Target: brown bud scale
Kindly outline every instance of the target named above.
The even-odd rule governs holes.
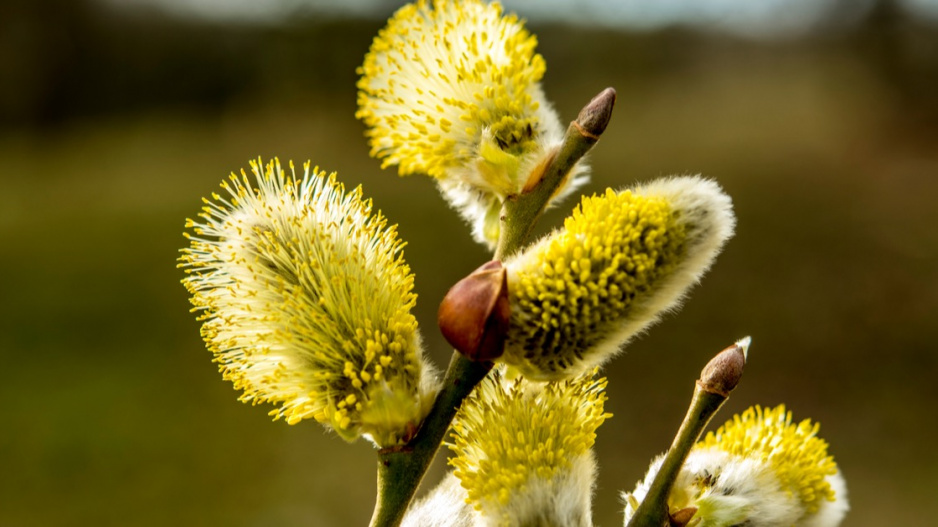
[[[669,515],[669,521],[670,527],[686,527],[696,514],[699,509],[696,507],[686,507],[675,512]]]
[[[583,135],[597,141],[606,128],[611,118],[612,112],[616,98],[616,90],[610,87],[605,89],[594,97],[581,111],[574,123]]]
[[[510,320],[510,306],[508,294],[507,273],[500,261],[490,261],[454,285],[445,296],[438,311],[438,323],[443,336],[455,349],[468,358],[475,361],[493,361],[502,355]]]

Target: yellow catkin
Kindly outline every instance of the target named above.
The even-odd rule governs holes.
[[[539,116],[538,84],[545,71],[544,59],[534,52],[537,42],[514,14],[504,14],[500,4],[471,0],[419,1],[400,8],[379,33],[359,70],[358,116],[367,126],[372,156],[384,159],[384,166],[397,165],[400,175],[423,173],[443,179],[453,167],[468,167],[477,154],[484,133],[489,134],[490,143],[508,154],[519,155],[536,147],[534,140],[543,124]]]
[[[511,289],[512,319],[505,359],[510,364],[520,367],[525,374],[551,378],[561,374],[593,353],[596,347],[626,323],[636,302],[652,293],[662,277],[668,276],[681,261],[685,248],[685,226],[664,197],[638,195],[628,190],[617,193],[609,188],[604,194],[585,198],[566,221],[562,230],[509,264],[515,269]]]
[[[783,489],[799,500],[808,514],[816,512],[824,501],[834,501],[835,496],[827,477],[837,473],[837,466],[827,451],[827,442],[816,436],[820,425],[807,419],[796,424],[792,422],[792,414],[786,410],[784,404],[771,409],[764,409],[759,406],[752,407],[728,421],[715,432],[710,432],[695,448],[701,449],[716,448],[735,456],[759,459],[771,466]]]
[[[595,378],[596,371],[574,380],[541,384],[528,382],[521,378],[508,382],[497,372],[486,378],[464,402],[453,423],[453,440],[447,445],[456,455],[449,462],[468,495],[468,500],[478,511],[487,503],[505,507],[514,497],[524,493],[534,479],[548,481],[571,467],[572,461],[586,454],[594,443],[596,430],[611,414],[604,412],[606,378]]]
[[[224,377],[242,391],[241,400],[252,404],[271,403],[278,406],[269,414],[292,424],[311,417],[331,427],[349,441],[364,433],[383,446],[401,443],[425,415],[430,398],[421,386],[422,358],[418,347],[417,324],[411,312],[416,300],[412,275],[401,254],[402,246],[394,227],[363,198],[360,187],[347,193],[334,174],[328,175],[307,163],[299,178],[291,164],[286,172],[276,159],[265,166],[259,160],[251,164],[253,176],[233,174],[222,185],[227,195],[212,194],[196,221],[187,219],[189,246],[183,249],[180,264],[187,274],[183,281],[202,322],[202,335]]]
[[[499,212],[505,199],[518,195],[532,177],[537,180],[539,173],[563,142],[564,127],[539,86],[546,69],[545,60],[536,52],[537,40],[516,15],[504,12],[500,3],[477,0],[418,0],[397,10],[377,36],[359,69],[357,118],[364,122],[372,156],[382,161],[382,169],[396,165],[399,175],[426,174],[434,178],[447,202],[471,225],[474,239],[494,250],[500,231]],[[561,200],[588,180],[586,163],[576,163],[550,200]]]

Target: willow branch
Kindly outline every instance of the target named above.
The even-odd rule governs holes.
[[[453,418],[463,399],[471,392],[473,387],[485,377],[492,367],[492,362],[476,362],[466,359],[458,353],[454,353],[441,389],[434,405],[417,434],[407,446],[385,449],[378,452],[378,497],[371,527],[399,525],[427,469],[432,461]]]
[[[509,197],[504,203],[500,218],[501,223],[499,242],[494,258],[502,261],[523,247],[533,227],[553,196],[566,180],[576,164],[598,141],[610,120],[616,97],[614,88],[606,88],[592,99],[581,111],[577,118],[568,126],[563,141],[546,166],[541,168],[542,172],[531,175],[521,194]]]
[[[748,337],[718,353],[704,368],[698,381],[687,413],[645,497],[630,520],[626,527],[667,527],[674,524],[669,515],[667,499],[680,470],[690,451],[713,416],[728,398],[730,393],[739,382],[745,363],[749,342]]]
[[[370,527],[398,527],[462,402],[494,366],[491,361],[474,361],[454,351],[443,384],[430,412],[413,439],[404,446],[380,450],[378,454],[378,496]],[[567,177],[574,166],[596,143],[609,122],[615,99],[615,90],[607,88],[593,99],[569,126],[563,142],[546,165],[538,169],[543,171],[533,175],[522,194],[508,199],[502,208],[500,236],[494,259],[501,260],[522,249],[535,223],[551,198]]]

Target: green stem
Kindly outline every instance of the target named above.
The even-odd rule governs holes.
[[[677,434],[660,467],[645,497],[626,527],[667,527],[669,523],[669,514],[667,499],[678,473],[688,454],[713,416],[727,398],[725,395],[714,393],[707,391],[698,384],[695,390],[690,406]]]
[[[377,486],[378,494],[370,527],[397,527],[400,523],[462,402],[493,367],[493,362],[475,362],[458,353],[453,353],[443,384],[430,412],[413,439],[404,446],[380,450],[378,454]],[[563,143],[540,177],[527,192],[505,203],[501,215],[502,229],[494,259],[501,260],[522,248],[536,221],[552,196],[576,163],[596,142],[608,123],[615,98],[615,91],[608,87],[592,100],[569,127]]]
[[[595,97],[580,113],[577,119],[568,126],[563,141],[533,187],[516,196],[509,197],[505,202],[502,209],[499,242],[494,259],[501,260],[507,258],[523,247],[534,225],[558,189],[568,176],[575,165],[596,143],[608,124],[615,101],[615,89],[607,88]]]
[[[474,362],[454,352],[440,392],[431,410],[417,434],[408,444],[402,447],[385,449],[378,452],[378,498],[371,522],[371,527],[399,525],[403,517],[453,418],[463,400],[494,366],[491,362]]]
[[[730,393],[737,385],[743,372],[751,338],[746,337],[714,356],[702,370],[700,378],[696,383],[694,394],[686,415],[645,497],[625,527],[667,527],[672,525],[667,500],[679,472],[690,451],[713,416],[728,398]]]

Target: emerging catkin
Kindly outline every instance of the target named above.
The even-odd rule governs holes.
[[[571,378],[605,361],[634,336],[675,306],[712,263],[727,239],[732,235],[735,221],[729,197],[712,181],[698,177],[674,177],[616,192],[609,189],[603,194],[585,198],[560,228],[505,263],[508,273],[512,312],[505,353],[501,359],[531,378],[541,380]]]

